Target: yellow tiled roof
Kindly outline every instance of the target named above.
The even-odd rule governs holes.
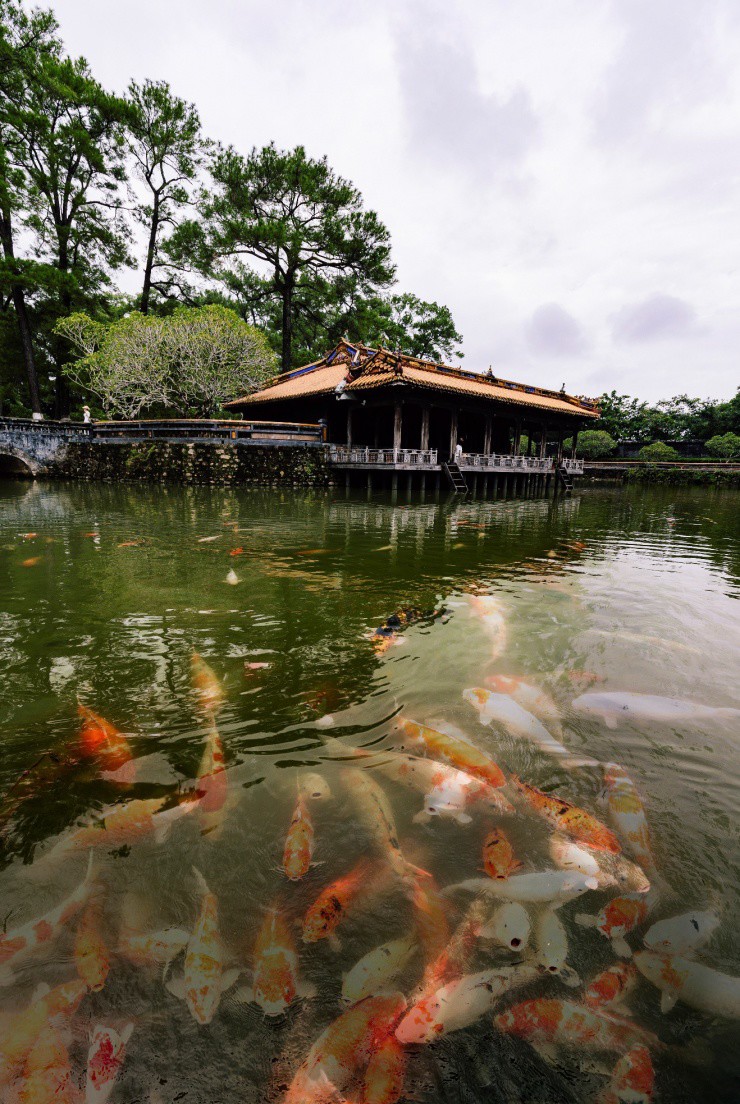
[[[261,390],[224,405],[239,406],[332,393],[343,380],[347,392],[365,391],[389,385],[411,384],[444,392],[561,413],[596,418],[599,410],[595,405],[559,392],[533,387],[426,361],[380,348],[376,350],[344,340],[320,361],[284,374],[271,381]]]

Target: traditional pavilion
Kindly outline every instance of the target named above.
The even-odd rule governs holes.
[[[326,439],[333,447],[333,461],[342,468],[437,471],[457,453],[461,471],[552,470],[562,458],[562,442],[566,437],[575,440],[579,429],[599,417],[596,403],[567,394],[501,379],[489,372],[482,374],[428,361],[383,348],[372,348],[344,339],[322,359],[273,378],[261,389],[225,405],[251,419],[297,422],[321,422],[326,428]],[[527,455],[520,458],[520,440],[524,434],[528,440]],[[535,460],[548,460],[545,465],[535,465]]]

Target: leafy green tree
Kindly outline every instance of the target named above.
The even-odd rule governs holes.
[[[638,459],[645,462],[664,462],[675,461],[679,459],[679,453],[672,447],[660,441],[655,441],[641,448],[637,455]]]
[[[706,450],[710,455],[725,459],[734,459],[740,457],[740,436],[731,432],[721,435],[716,435],[706,441]]]
[[[599,459],[613,454],[616,447],[616,442],[609,434],[602,430],[586,430],[579,433],[577,441],[576,451],[578,456],[585,459]],[[572,438],[564,442],[564,449],[566,453],[572,449]]]
[[[178,228],[169,247],[170,256],[233,289],[233,277],[249,287],[254,301],[262,304],[271,297],[280,304],[281,369],[292,367],[296,321],[315,288],[352,280],[358,295],[371,295],[390,285],[394,276],[388,231],[374,212],[365,210],[360,192],[333,172],[326,159],[310,160],[303,147],[281,152],[272,143],[244,158],[232,148],[220,150],[211,169],[213,188],[202,193],[199,204],[199,221],[191,220]]]
[[[105,412],[135,419],[143,411],[161,411],[186,416],[212,417],[225,401],[259,387],[275,370],[275,356],[264,336],[224,306],[212,305],[198,308],[180,307],[167,317],[132,313],[110,324],[102,324],[80,312],[59,321],[56,328],[78,353],[80,358],[64,368],[74,382],[98,395]]]
[[[166,296],[172,293],[172,277],[160,247],[160,237],[165,227],[171,233],[178,221],[178,216],[191,201],[193,183],[203,163],[208,145],[202,135],[199,115],[194,105],[174,95],[167,82],[146,80],[140,85],[133,81],[129,84],[128,97],[133,113],[129,129],[129,146],[138,177],[146,189],[146,200],[136,205],[136,217],[147,229],[147,241],[140,306],[142,314],[148,314],[152,290]],[[157,272],[162,273],[163,279],[154,279]]]

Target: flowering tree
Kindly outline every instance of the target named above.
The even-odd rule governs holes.
[[[212,417],[224,401],[257,388],[273,373],[276,359],[263,334],[243,321],[236,313],[217,304],[198,308],[180,307],[167,317],[133,313],[106,326],[80,313],[59,321],[56,331],[69,340],[81,357],[65,367],[65,373],[82,387],[98,395],[106,413],[134,419],[144,411],[162,410],[184,416]]]

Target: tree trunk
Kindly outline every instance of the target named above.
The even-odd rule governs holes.
[[[54,416],[58,419],[68,417],[70,409],[70,396],[68,384],[62,370],[62,364],[63,360],[60,342],[58,341],[55,348],[56,374]],[[59,250],[58,265],[60,273],[66,274],[69,270],[69,257],[65,232],[58,229]],[[71,295],[68,288],[63,288],[61,295],[61,302],[63,310],[63,317],[67,317],[71,312]]]
[[[159,194],[155,192],[150,232],[147,251],[141,300],[141,314],[148,314],[151,286],[151,282],[159,220]]]
[[[288,372],[292,366],[292,331],[293,321],[292,310],[293,282],[289,276],[284,285],[282,291],[283,306],[282,314],[281,372]]]
[[[33,348],[31,331],[25,299],[24,288],[19,284],[14,284],[11,289],[12,297],[20,334],[24,363],[29,386],[31,408],[34,413],[41,413],[40,395],[38,379]],[[10,210],[4,209],[0,212],[0,233],[5,258],[15,271],[15,261]]]

